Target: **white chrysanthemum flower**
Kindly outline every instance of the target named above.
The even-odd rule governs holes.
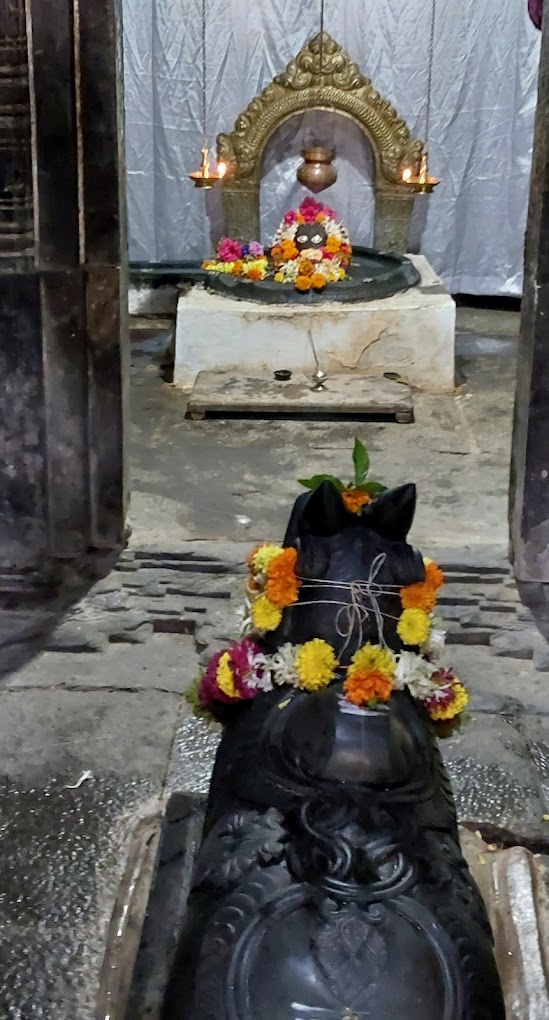
[[[332,236],[342,242],[345,240],[346,231],[342,224],[334,220],[328,220],[325,224],[326,232],[328,236]]]
[[[240,638],[248,637],[253,631],[253,625],[251,617],[251,601],[249,597],[246,597],[245,603],[236,610],[236,616],[240,623],[238,630]]]
[[[285,278],[289,281],[294,282],[298,275],[299,271],[299,260],[292,260],[285,264],[284,268],[284,272]]]
[[[435,659],[439,658],[443,653],[445,649],[446,639],[446,631],[439,626],[440,621],[434,620],[426,643],[422,648],[423,653]]]
[[[246,681],[249,686],[265,692],[273,689],[272,677],[270,671],[268,657],[262,653],[255,653],[249,648],[247,657],[250,669],[250,673]]]
[[[429,696],[435,687],[432,680],[432,676],[438,668],[416,653],[404,651],[399,654],[394,679],[394,687],[398,690],[408,689],[414,698],[425,698]]]
[[[269,656],[269,662],[273,680],[275,684],[280,685],[287,684],[298,688],[300,681],[296,666],[296,661],[295,646],[290,643],[284,643],[273,655]]]

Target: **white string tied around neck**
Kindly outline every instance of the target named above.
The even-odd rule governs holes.
[[[306,605],[318,604],[339,606],[335,619],[337,633],[344,640],[341,655],[347,650],[356,628],[358,632],[359,647],[363,647],[364,625],[371,615],[375,620],[379,644],[383,647],[387,647],[383,630],[383,614],[379,605],[379,598],[384,594],[393,595],[400,590],[401,585],[381,585],[376,579],[386,560],[386,553],[379,553],[372,561],[367,579],[357,579],[350,582],[340,582],[311,578],[303,579],[302,588],[319,586],[349,590],[350,600],[345,602],[326,600],[305,601],[297,604]]]

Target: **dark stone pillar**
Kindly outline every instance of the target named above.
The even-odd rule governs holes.
[[[549,23],[543,33],[529,210],[525,254],[525,277],[518,359],[511,467],[510,510],[511,555],[517,578],[522,581],[549,581]]]
[[[123,142],[120,0],[8,0],[0,6],[0,413],[0,576],[51,568],[58,559],[78,557],[90,547],[114,548],[123,541],[126,506],[124,471],[124,417],[127,382],[127,280]]]

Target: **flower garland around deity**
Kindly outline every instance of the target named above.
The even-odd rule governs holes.
[[[218,243],[215,258],[202,262],[202,268],[208,272],[229,274],[235,277],[258,281],[264,280],[267,276],[268,266],[268,260],[265,254],[263,246],[257,241],[252,241],[246,244],[230,238],[224,238]]]
[[[330,283],[336,283],[346,278],[346,271],[350,263],[352,250],[348,233],[344,225],[337,220],[335,211],[310,197],[306,197],[297,210],[289,210],[285,215],[274,237],[271,252],[275,281],[283,284],[292,283],[299,292],[321,291]]]

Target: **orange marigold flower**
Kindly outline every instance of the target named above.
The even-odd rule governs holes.
[[[352,513],[357,513],[365,506],[372,502],[372,498],[368,493],[355,489],[349,488],[343,490],[341,494],[345,507]]]
[[[432,561],[428,560],[425,564],[426,583],[429,583],[435,590],[441,587],[444,583],[444,574],[438,565]]]
[[[293,241],[285,239],[281,242],[282,254],[282,258],[287,261],[297,258],[298,254],[298,250]]]
[[[282,247],[279,245],[277,245],[272,248],[271,253],[272,257],[275,258],[280,257],[282,253]]]
[[[420,609],[427,613],[431,612],[434,607],[436,600],[436,593],[434,588],[429,581],[415,583],[402,588],[400,592],[401,602],[403,609]]]
[[[257,267],[252,267],[248,269],[247,274],[248,279],[253,280],[262,280],[263,276],[263,273],[261,269]]]
[[[295,287],[300,291],[305,292],[310,290],[312,285],[312,277],[302,276],[298,276],[295,281]]]
[[[295,571],[297,559],[297,552],[295,548],[287,548],[268,565],[267,572],[266,596],[277,607],[282,609],[296,602],[298,597],[299,583]]]
[[[322,273],[314,272],[311,278],[311,285],[314,289],[319,290],[324,289],[327,283],[326,277]]]
[[[341,251],[342,245],[340,240],[334,236],[329,236],[326,241],[325,246],[327,252],[332,253],[337,253]]]
[[[318,213],[315,219],[315,222],[320,223],[324,223],[326,218],[324,213]]]
[[[302,213],[298,213],[297,216],[297,222],[300,223],[304,223],[304,217]]]
[[[356,705],[361,706],[373,701],[388,701],[393,689],[393,680],[377,669],[349,675],[344,682],[343,689],[346,699]]]
[[[314,272],[314,266],[312,262],[307,259],[305,259],[300,262],[299,269],[299,276],[312,276]]]
[[[240,276],[242,272],[243,266],[243,260],[236,260],[233,265],[233,267],[231,271],[231,275]]]

